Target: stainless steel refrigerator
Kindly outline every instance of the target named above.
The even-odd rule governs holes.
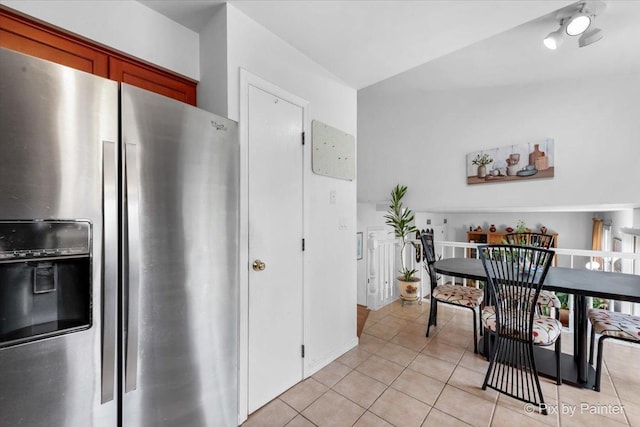
[[[0,48],[0,426],[237,426],[238,244],[239,155],[237,123],[165,97]]]

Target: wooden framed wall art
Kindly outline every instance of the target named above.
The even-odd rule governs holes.
[[[466,168],[467,184],[480,184],[494,182],[510,182],[553,177],[555,172],[554,139],[548,138],[543,140],[472,152],[466,155]]]

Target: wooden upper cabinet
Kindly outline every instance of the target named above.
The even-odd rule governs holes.
[[[41,26],[15,16],[8,15],[4,10],[0,8],[0,46],[12,50],[67,66],[102,77],[108,77],[108,55],[104,53],[83,45],[74,40],[55,32],[49,31]]]
[[[21,15],[5,7],[0,5],[0,47],[5,48],[64,65],[99,76],[126,83],[190,104],[195,106],[197,82],[190,79],[141,61],[46,24]]]
[[[182,81],[175,78],[168,74],[165,75],[158,71],[142,65],[115,57],[109,57],[109,78],[117,81],[122,82],[166,96],[192,105],[196,105],[196,86],[186,81]]]

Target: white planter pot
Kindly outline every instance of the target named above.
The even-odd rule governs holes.
[[[397,281],[399,290],[399,294],[403,304],[406,301],[416,301],[420,304],[422,303],[421,292],[421,283],[419,278],[415,281],[407,281],[397,278]]]

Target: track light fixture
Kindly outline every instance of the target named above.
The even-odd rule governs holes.
[[[579,39],[579,47],[584,47],[596,42],[603,38],[602,30],[598,28],[594,28],[590,30],[583,33]]]
[[[589,14],[585,12],[586,7],[584,4],[580,12],[569,19],[566,26],[566,33],[570,36],[575,36],[579,35],[583,33],[588,29],[591,24],[592,18]]]
[[[580,36],[578,43],[579,47],[587,46],[598,41],[603,38],[602,30],[598,28],[590,28],[596,16],[596,11],[604,9],[605,4],[601,2],[596,2],[592,7],[586,3],[582,3],[576,7],[575,5],[561,10],[556,17],[560,22],[560,27],[556,30],[551,32],[544,38],[543,43],[548,49],[555,50],[562,44],[567,37]]]
[[[554,31],[547,35],[543,41],[544,44],[548,49],[555,50],[563,43],[565,36],[564,26],[561,20],[561,24],[560,28]]]

